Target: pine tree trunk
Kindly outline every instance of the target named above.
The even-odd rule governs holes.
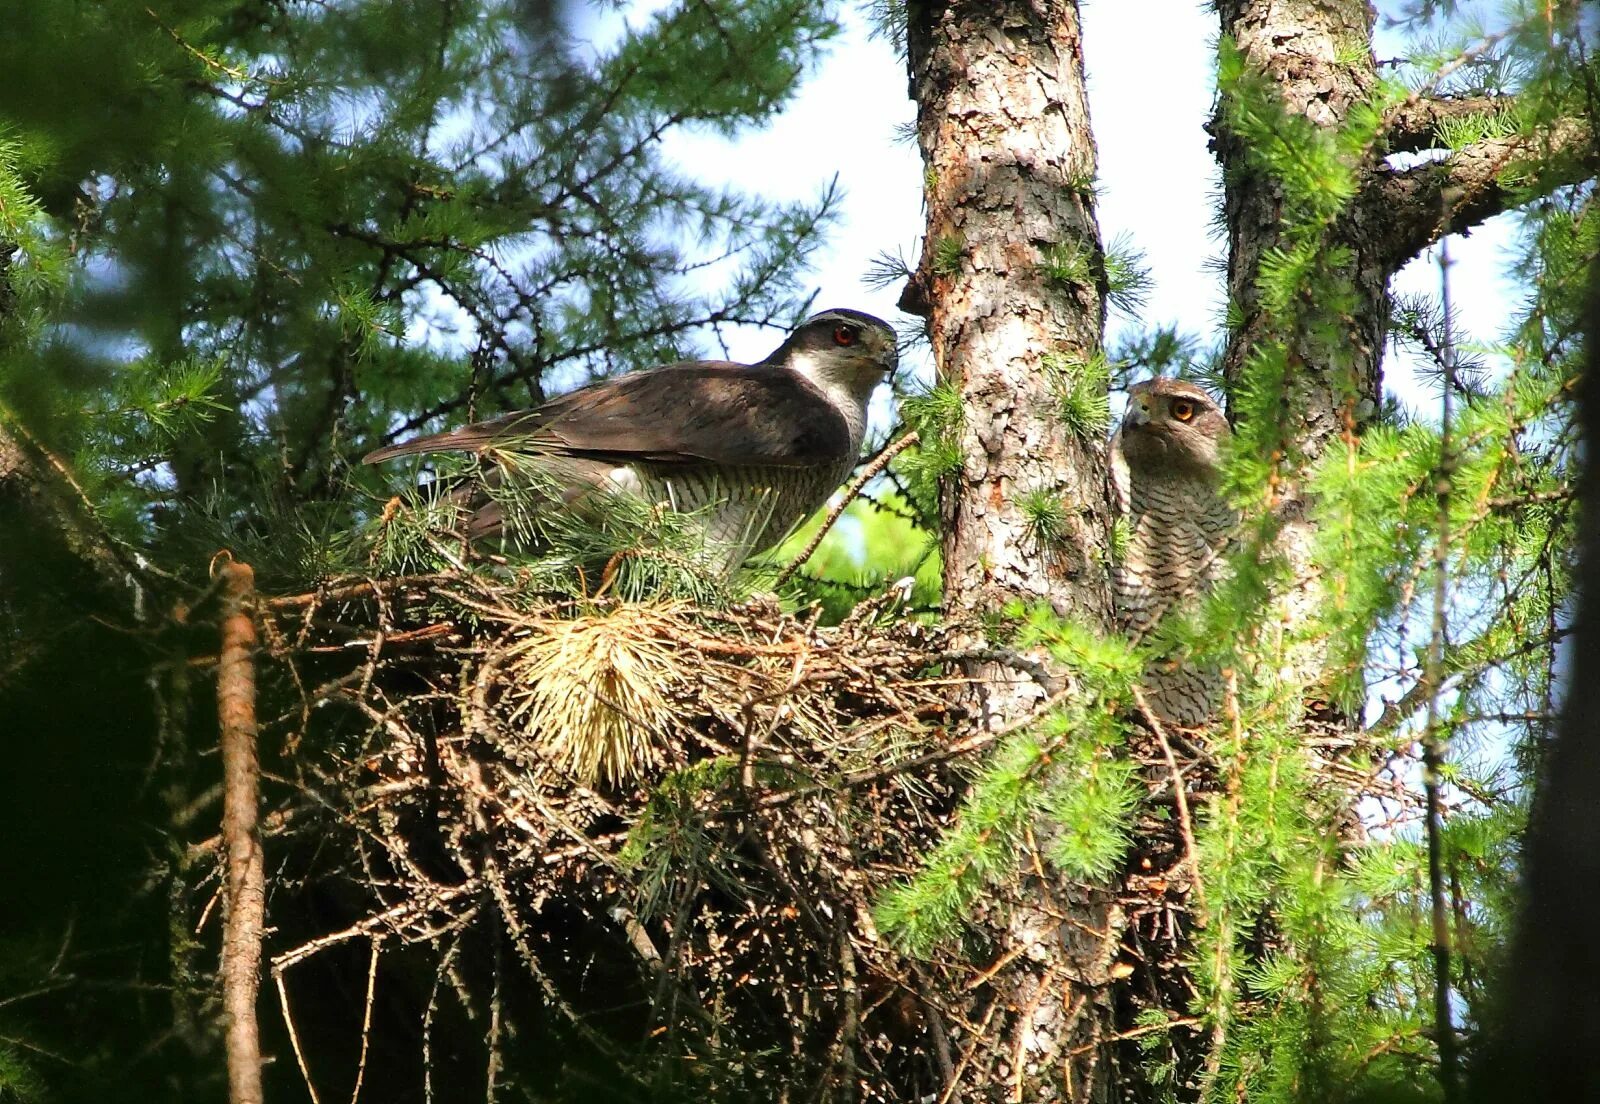
[[[1049,279],[1042,266],[1051,250],[1081,251],[1098,275],[1102,256],[1092,203],[1095,155],[1083,82],[1082,49],[1076,5],[1058,0],[1023,2],[912,5],[909,35],[910,61],[926,181],[927,226],[922,263],[902,304],[926,315],[939,379],[957,385],[963,400],[962,469],[947,483],[943,503],[946,604],[951,613],[994,611],[1010,599],[1041,600],[1084,617],[1107,621],[1111,607],[1104,558],[1108,517],[1103,440],[1076,438],[1058,418],[1044,359],[1050,353],[1070,361],[1089,358],[1099,347],[1104,311],[1100,287]],[[1069,506],[1067,530],[1057,541],[1040,542],[1031,531],[1018,499],[1033,491],[1047,491]],[[995,716],[1014,716],[1038,689],[989,687],[989,705]]]
[[[1374,14],[1365,0],[1236,0],[1220,5],[1223,33],[1233,38],[1251,68],[1273,81],[1287,111],[1330,131],[1344,125],[1352,107],[1368,99],[1376,83],[1376,66],[1370,45]],[[1296,440],[1308,461],[1320,456],[1327,442],[1345,431],[1347,413],[1359,422],[1375,414],[1388,305],[1387,283],[1397,265],[1390,258],[1389,227],[1373,224],[1357,205],[1337,230],[1337,243],[1352,248],[1348,276],[1358,301],[1348,316],[1346,372],[1337,373],[1314,348],[1291,349],[1298,362],[1289,407],[1297,416]],[[1281,198],[1276,182],[1252,170],[1236,140],[1221,134],[1215,144],[1225,180],[1224,210],[1228,236],[1227,291],[1243,322],[1230,333],[1223,366],[1230,383],[1239,379],[1248,353],[1264,337],[1256,289],[1262,258],[1269,250],[1284,245]],[[1352,398],[1346,383],[1354,382],[1358,397]]]
[[[950,616],[994,614],[1010,600],[1045,601],[1062,613],[1104,625],[1111,613],[1105,555],[1109,525],[1104,441],[1099,433],[1076,437],[1058,417],[1046,357],[1058,365],[1086,361],[1097,351],[1104,314],[1098,275],[1081,284],[1046,277],[1046,256],[1081,255],[1090,274],[1103,270],[1092,199],[1095,158],[1084,87],[1077,5],[1061,0],[985,3],[913,3],[908,14],[909,63],[925,169],[928,219],[922,259],[901,304],[926,317],[939,381],[959,389],[963,415],[958,437],[964,464],[945,482],[942,499],[946,607]],[[941,995],[957,1022],[988,1025],[971,1037],[959,1037],[958,1091],[967,1099],[1106,1100],[1111,1085],[1104,1045],[1110,1025],[1110,975],[1124,920],[1110,891],[1035,877],[1012,906],[977,919],[988,946],[964,983]],[[994,728],[1027,715],[1047,694],[1047,687],[1009,666],[977,669],[983,711]],[[1019,500],[1047,494],[1066,506],[1065,526],[1051,538],[1029,522]],[[982,981],[979,973],[1000,962],[1008,963]]]

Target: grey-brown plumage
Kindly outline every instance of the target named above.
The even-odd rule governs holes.
[[[1119,620],[1129,633],[1141,637],[1171,610],[1196,600],[1215,581],[1223,565],[1225,549],[1238,518],[1220,493],[1219,446],[1231,433],[1222,410],[1203,389],[1186,381],[1158,378],[1130,387],[1128,411],[1112,442],[1111,463],[1116,504],[1127,526],[1127,545],[1113,573]],[[1147,666],[1143,690],[1152,709],[1163,721],[1188,727],[1204,723],[1216,712],[1221,687],[1217,672],[1191,666],[1186,656],[1154,661]]]
[[[895,337],[887,323],[861,312],[836,308],[812,316],[770,355],[756,365],[719,361],[683,362],[596,383],[550,400],[541,406],[377,450],[363,459],[373,464],[406,454],[470,450],[497,462],[498,478],[512,479],[530,462],[553,490],[551,508],[571,507],[593,492],[625,492],[699,518],[708,542],[731,563],[778,540],[819,506],[847,476],[857,460],[865,431],[868,398],[896,362]],[[501,536],[501,507],[490,501],[474,511],[467,528],[474,540]]]

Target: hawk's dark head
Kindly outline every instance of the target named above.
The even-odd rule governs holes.
[[[823,391],[837,406],[863,409],[873,389],[897,367],[896,337],[890,325],[875,316],[851,309],[835,308],[810,316],[767,359],[767,363],[784,366],[804,376]]]
[[[1221,408],[1204,389],[1187,381],[1157,377],[1128,388],[1129,403],[1121,428],[1121,449],[1131,469],[1172,474],[1215,476],[1218,471],[1220,443],[1232,433]]]

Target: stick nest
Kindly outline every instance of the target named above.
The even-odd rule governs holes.
[[[828,629],[761,599],[726,609],[533,599],[494,579],[465,574],[346,582],[264,604],[263,686],[266,748],[283,749],[269,823],[275,933],[270,951],[290,1047],[312,1089],[349,1085],[349,1069],[330,1074],[295,1023],[305,1019],[318,963],[366,947],[371,953],[357,1076],[372,1082],[393,1072],[368,1068],[369,1042],[384,1026],[378,982],[408,992],[412,1032],[422,1030],[428,1093],[442,1049],[471,1043],[481,1054],[476,1094],[535,1076],[605,1084],[621,1098],[814,1099],[826,1084],[936,1092],[950,1074],[947,1028],[924,1000],[918,967],[899,957],[873,928],[871,901],[886,885],[909,876],[950,818],[963,784],[956,750],[973,735],[949,631],[898,616],[893,595],[862,604],[846,623]],[[517,1069],[533,1038],[545,1040],[539,1075]],[[297,901],[338,899],[340,923]]]

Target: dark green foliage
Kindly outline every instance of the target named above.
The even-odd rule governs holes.
[[[209,976],[216,962],[216,919],[194,932],[205,902],[185,896],[185,849],[216,831],[210,678],[185,672],[216,649],[210,606],[188,618],[219,547],[254,565],[264,591],[288,592],[342,571],[439,566],[464,552],[406,510],[384,511],[412,476],[354,464],[365,451],[400,437],[527,405],[587,379],[712,351],[724,325],[790,326],[809,306],[800,273],[833,211],[833,192],[790,206],[704,184],[665,161],[659,139],[684,126],[730,133],[775,114],[836,28],[828,5],[807,0],[692,3],[667,8],[599,49],[571,19],[608,16],[535,0],[295,4],[234,0],[113,0],[8,7],[0,43],[0,427],[28,435],[97,539],[112,541],[129,564],[126,600],[105,602],[48,530],[0,510],[0,696],[15,754],[5,801],[8,877],[30,908],[6,915],[0,1003],[30,988],[66,944],[56,975],[76,982],[4,1009],[0,1097],[23,1098],[43,1082],[52,1100],[221,1098]],[[622,561],[608,592],[722,598],[727,579],[684,570],[671,554],[682,523],[648,518],[653,554]],[[558,554],[529,585],[569,593],[599,587],[591,532],[543,532]],[[329,986],[327,1054],[343,1066],[361,1011],[342,1021],[343,979]],[[303,1091],[285,1041],[268,1020],[270,1097]],[[266,770],[301,777],[293,747],[263,748]],[[414,1067],[375,1055],[371,1079]],[[339,910],[309,893],[300,907]]]
[[[58,241],[52,240],[48,221],[26,179],[37,167],[35,159],[39,151],[16,138],[8,127],[0,127],[0,338],[6,345],[37,333],[60,296],[67,279],[67,254]]]
[[[131,3],[29,6],[12,21],[0,53],[0,114],[9,125],[4,189],[26,183],[57,222],[26,237],[29,278],[65,280],[59,256],[31,245],[71,237],[72,312],[58,317],[47,347],[0,364],[0,394],[57,448],[84,459],[86,488],[131,542],[172,541],[206,498],[239,538],[271,543],[279,520],[256,507],[264,491],[291,513],[321,499],[356,504],[350,458],[407,430],[528,403],[550,388],[692,353],[703,330],[730,322],[789,324],[806,306],[795,278],[833,199],[789,208],[702,185],[663,164],[657,139],[673,127],[696,125],[729,131],[773,114],[833,26],[819,6],[798,1],[697,5],[659,14],[592,62],[584,59],[551,13],[500,0],[462,6],[421,3],[276,8],[212,0],[166,9]],[[722,280],[708,302],[695,297],[705,265]],[[385,476],[361,471],[355,482],[375,489]],[[41,354],[54,364],[47,384],[36,370]]]
[[[723,799],[723,793],[739,779],[739,763],[731,758],[709,759],[669,775],[654,789],[646,811],[632,831],[618,859],[635,877],[639,915],[645,919],[653,918],[671,906],[671,893],[683,879],[707,878],[719,889],[736,897],[748,895],[749,890],[740,883],[736,858],[720,845],[705,824],[708,802]]]

